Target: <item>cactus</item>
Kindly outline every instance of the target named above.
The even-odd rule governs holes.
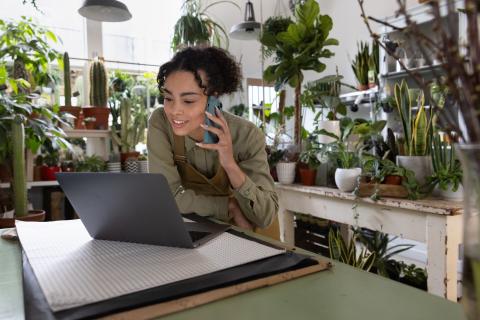
[[[141,104],[136,104],[134,109],[131,98],[126,97],[122,97],[120,104],[120,117],[121,125],[120,134],[113,127],[111,131],[113,141],[120,146],[122,152],[126,152],[133,151],[137,144],[144,139],[144,135],[147,123],[148,114],[146,108]]]
[[[16,217],[26,216],[28,212],[27,205],[27,191],[25,169],[25,158],[24,154],[25,150],[25,131],[23,121],[21,116],[17,115],[12,122],[12,134],[13,156],[13,176],[14,208]]]
[[[70,68],[70,64],[68,52],[66,52],[65,51],[63,60],[64,66],[64,90],[65,102],[65,106],[71,106],[71,89]]]
[[[107,107],[108,92],[107,81],[107,73],[104,64],[100,61],[92,61],[90,68],[90,82],[91,86],[90,91],[90,105],[97,107]]]

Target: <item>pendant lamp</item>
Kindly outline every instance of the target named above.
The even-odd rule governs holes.
[[[257,40],[259,36],[261,27],[260,23],[255,21],[255,18],[253,4],[249,1],[247,1],[245,8],[244,22],[238,24],[231,27],[229,34],[231,38],[241,40]]]
[[[125,4],[119,1],[115,0],[85,0],[82,7],[77,11],[83,16],[91,20],[101,21],[108,22],[120,22],[129,20],[132,16]]]

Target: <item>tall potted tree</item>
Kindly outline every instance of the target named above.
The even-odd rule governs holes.
[[[33,103],[35,95],[30,92],[38,86],[49,84],[53,79],[48,70],[48,64],[56,60],[61,61],[61,55],[56,51],[52,49],[48,42],[57,40],[53,33],[33,23],[31,19],[23,18],[17,22],[7,22],[0,19],[0,136],[6,138],[0,140],[0,156],[13,167],[13,204],[15,219],[43,219],[44,213],[37,213],[29,214],[27,207],[27,195],[25,168],[25,149],[27,148],[35,153],[42,144],[47,140],[59,146],[65,147],[69,144],[64,138],[63,131],[55,124],[61,121],[57,114],[48,107],[38,105]],[[12,226],[14,222],[14,217],[3,214],[0,220],[0,228]],[[10,208],[10,202],[7,206],[7,212]],[[13,61],[13,65],[9,66],[10,61]]]
[[[320,59],[332,57],[334,53],[325,47],[338,44],[338,40],[328,37],[333,25],[332,19],[327,15],[321,15],[318,3],[314,0],[308,0],[304,2],[297,4],[295,11],[295,21],[289,24],[286,30],[277,34],[265,33],[262,35],[261,42],[266,48],[275,52],[274,61],[275,63],[266,69],[263,76],[266,81],[275,82],[278,89],[282,86],[288,84],[295,89],[295,127],[294,131],[295,143],[301,145],[301,107],[300,100],[302,83],[304,78],[303,73],[306,70],[312,70],[320,73],[324,71],[326,66]]]

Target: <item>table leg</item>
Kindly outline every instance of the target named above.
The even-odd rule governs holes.
[[[278,214],[280,227],[281,241],[282,241],[289,245],[294,246],[295,242],[294,235],[294,216],[293,212],[287,210],[283,207],[280,205]]]
[[[428,257],[427,261],[428,287],[428,292],[436,295],[441,296],[453,301],[457,301],[457,265],[459,254],[459,246],[462,240],[462,215],[449,216],[429,215],[427,218],[427,243]]]

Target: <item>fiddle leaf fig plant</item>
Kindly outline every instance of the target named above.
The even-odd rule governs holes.
[[[263,76],[266,81],[275,82],[275,86],[277,90],[287,84],[295,89],[295,127],[294,131],[295,143],[301,145],[301,106],[300,102],[301,88],[304,77],[303,72],[306,70],[310,70],[320,73],[324,71],[327,66],[321,60],[331,57],[335,54],[326,47],[338,44],[338,40],[328,37],[333,25],[332,19],[327,15],[321,15],[318,3],[314,0],[307,0],[296,5],[294,17],[294,21],[288,25],[285,31],[274,34],[266,32],[263,33],[260,41],[266,47],[267,51],[274,52],[274,64],[270,65],[264,72]]]

